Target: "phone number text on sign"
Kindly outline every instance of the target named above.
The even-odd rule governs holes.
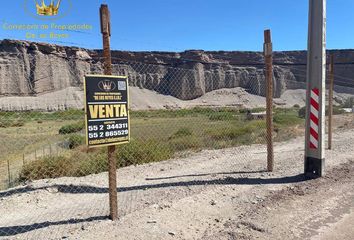
[[[85,90],[86,96],[85,100],[86,124],[86,142],[89,147],[115,145],[129,142],[130,136],[129,113],[128,109],[129,103],[127,77],[93,75],[87,75],[85,78]]]

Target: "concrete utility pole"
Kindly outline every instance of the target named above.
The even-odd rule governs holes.
[[[324,175],[325,156],[324,153],[325,121],[325,89],[326,67],[326,0],[309,0],[309,21],[308,44],[307,77],[306,126],[305,149],[305,165],[304,167],[305,175],[312,177],[320,177]]]

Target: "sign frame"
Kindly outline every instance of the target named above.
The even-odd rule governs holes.
[[[85,138],[86,146],[89,148],[94,148],[112,146],[126,144],[130,143],[131,138],[130,117],[130,110],[129,106],[130,102],[129,87],[128,80],[128,76],[116,76],[112,75],[94,74],[87,74],[82,78],[84,78],[83,82],[84,88],[84,100],[85,122]],[[128,140],[124,141],[116,142],[101,144],[90,145],[89,142],[89,130],[88,121],[89,121],[88,116],[88,112],[87,105],[88,107],[87,91],[87,83],[86,79],[87,77],[107,79],[124,79],[126,83],[127,101],[127,108],[128,136]]]

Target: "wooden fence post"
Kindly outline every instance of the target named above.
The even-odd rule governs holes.
[[[7,160],[8,170],[8,186],[10,189],[11,185],[11,177],[10,166],[10,162],[11,161]]]
[[[273,56],[271,37],[271,30],[264,30],[264,52],[266,71],[266,84],[267,88],[266,93],[266,114],[267,136],[267,171],[272,172],[274,168],[274,162],[273,139],[273,59],[272,54]]]
[[[110,18],[110,13],[107,5],[102,4],[100,9],[100,13],[101,31],[103,38],[103,46],[104,68],[104,75],[112,75],[112,64],[110,46],[111,27]],[[118,214],[117,191],[117,186],[116,159],[114,154],[116,149],[115,146],[108,146],[108,151],[109,175],[109,191],[110,213],[110,218],[114,221],[118,219]]]

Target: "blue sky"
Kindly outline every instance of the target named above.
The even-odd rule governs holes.
[[[112,49],[141,51],[146,50],[173,51],[181,51],[189,49],[220,50],[261,50],[263,42],[263,30],[269,27],[272,31],[273,42],[275,50],[297,50],[306,49],[307,43],[308,0],[163,0],[125,0],[62,0],[61,13],[65,12],[67,15],[59,19],[54,20],[50,18],[45,20],[34,18],[31,14],[35,15],[34,0],[1,1],[0,18],[1,23],[0,34],[0,39],[8,38],[26,40],[26,31],[36,34],[54,32],[50,30],[34,30],[30,31],[4,30],[4,24],[49,24],[54,23],[59,25],[76,24],[89,24],[93,26],[93,30],[81,32],[54,31],[56,33],[69,33],[68,38],[55,40],[46,38],[42,39],[35,38],[34,41],[50,42],[65,45],[74,45],[87,48],[102,48],[102,43],[100,32],[98,11],[100,4],[105,3],[109,5],[112,17]],[[354,48],[354,0],[327,0],[327,48],[334,49]],[[23,5],[27,6],[28,11],[24,11]],[[71,2],[72,8],[68,10]],[[45,0],[49,4],[50,0]]]

